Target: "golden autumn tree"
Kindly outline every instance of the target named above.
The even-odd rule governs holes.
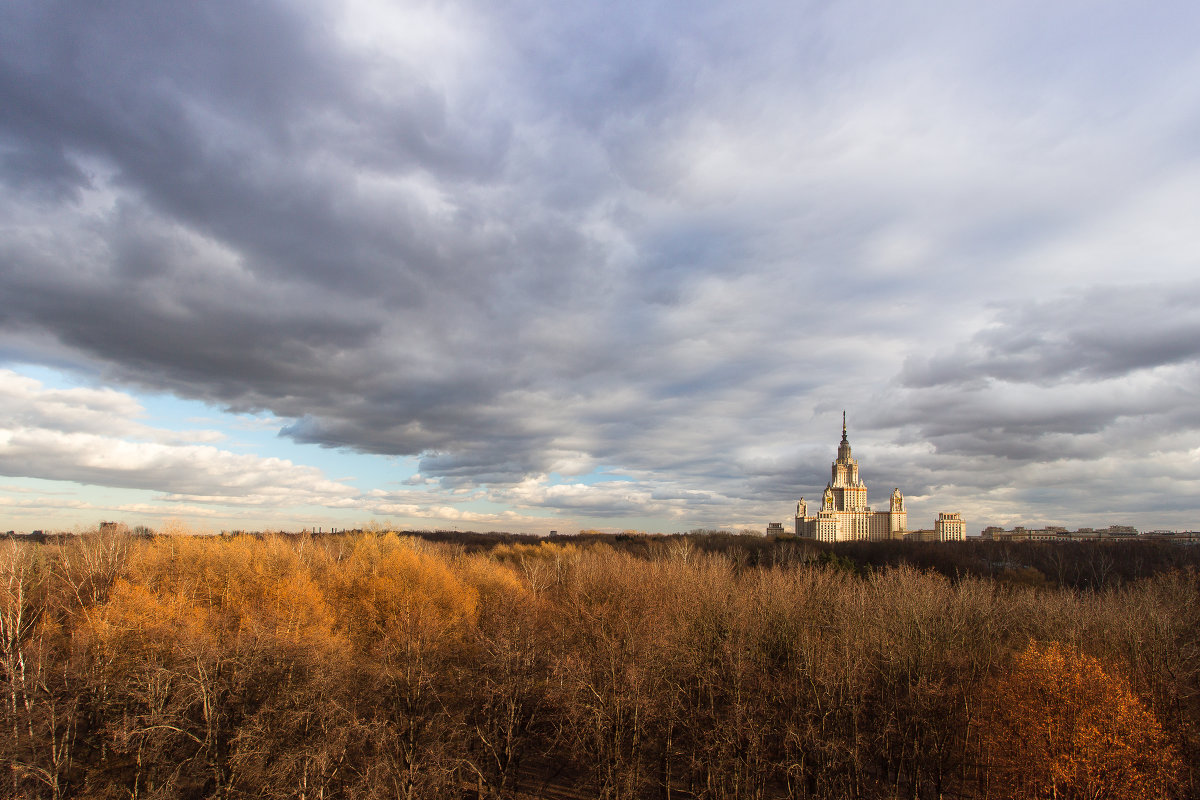
[[[1158,721],[1118,676],[1107,673],[1099,661],[1065,645],[1032,643],[1014,659],[1011,669],[993,686],[981,732],[982,755],[996,797],[1031,799],[1041,798],[1101,800],[1105,798],[1159,798],[1168,796],[1177,770],[1177,759]]]

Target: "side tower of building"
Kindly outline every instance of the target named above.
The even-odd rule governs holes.
[[[901,491],[898,487],[893,490],[890,502],[888,517],[889,538],[896,539],[903,539],[907,531],[907,512],[905,507],[904,498]]]

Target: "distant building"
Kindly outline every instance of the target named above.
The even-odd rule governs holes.
[[[1009,531],[996,526],[989,526],[982,531],[981,536],[984,540],[1019,542],[1069,542],[1123,539],[1131,539],[1138,536],[1138,531],[1130,526],[1112,525],[1105,529],[1081,528],[1076,531],[1071,531],[1061,526],[1048,526],[1041,528],[1026,528],[1018,525]]]
[[[847,434],[846,422],[844,413],[842,437],[831,471],[831,479],[824,491],[820,508],[814,516],[809,516],[807,504],[802,497],[797,504],[794,525],[795,535],[827,542],[863,540],[876,541],[895,539],[911,539],[941,541],[961,541],[965,534],[965,526],[959,513],[941,513],[932,532],[908,532],[904,497],[898,487],[891,493],[888,511],[873,511],[867,504],[867,487],[860,477],[858,462],[853,457]],[[923,534],[914,538],[910,533]]]
[[[965,524],[959,513],[940,512],[935,522],[936,541],[963,541],[965,537]]]
[[[768,536],[780,536],[784,535],[784,529],[782,523],[778,522],[772,522],[767,525],[766,534]]]
[[[904,534],[904,541],[929,542],[934,542],[939,541],[938,536],[938,532],[934,529],[918,529],[920,530],[909,531]]]
[[[1139,535],[1137,529],[1131,526],[1115,525],[1111,525],[1107,528],[1102,530],[1098,530],[1090,528],[1079,528],[1076,533],[1080,535],[1093,535],[1097,537],[1112,537],[1135,536]]]
[[[1177,544],[1196,545],[1200,545],[1200,532],[1194,531],[1180,531],[1156,530],[1142,534],[1139,538],[1148,540],[1169,542]]]

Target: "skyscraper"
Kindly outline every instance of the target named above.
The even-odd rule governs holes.
[[[831,478],[824,491],[820,507],[815,516],[808,516],[807,502],[802,498],[797,504],[795,519],[795,532],[797,536],[829,542],[859,540],[903,539],[908,535],[907,514],[903,495],[898,487],[892,491],[888,511],[872,511],[867,504],[867,487],[860,477],[858,461],[853,458],[847,432],[845,413],[843,411],[843,429],[836,460],[832,463]],[[959,515],[942,512],[935,530],[937,539],[962,538],[963,526]]]

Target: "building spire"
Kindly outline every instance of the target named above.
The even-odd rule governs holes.
[[[851,449],[848,440],[846,422],[846,412],[843,410],[843,427],[842,438],[838,448],[838,462],[843,463],[848,462],[851,457]]]

